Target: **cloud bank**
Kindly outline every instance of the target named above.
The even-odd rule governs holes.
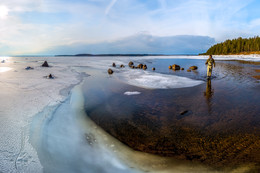
[[[148,54],[146,53],[153,54],[196,54],[204,52],[211,46],[215,43],[215,39],[207,36],[199,36],[185,35],[161,37],[157,36],[153,36],[148,34],[141,33],[132,36],[117,40],[108,42],[103,42],[92,44],[86,44],[78,43],[67,45],[63,45],[50,48],[42,52],[42,54],[50,54],[54,55],[61,54],[70,54],[68,55],[75,54],[85,53],[92,54],[114,54],[112,53],[121,54]]]

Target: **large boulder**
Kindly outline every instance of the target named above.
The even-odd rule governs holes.
[[[46,60],[42,65],[42,67],[49,67],[48,62]]]
[[[108,70],[108,74],[111,74],[109,75],[113,74],[114,71],[113,70],[109,68]]]
[[[199,68],[196,66],[192,66],[188,68],[192,70],[197,70]]]
[[[133,66],[134,64],[131,60],[128,65],[129,65],[129,67]]]
[[[180,70],[180,66],[176,64],[174,64],[173,66],[172,64],[172,69],[175,70]]]
[[[137,68],[142,69],[143,68],[143,64],[139,64],[137,67]]]

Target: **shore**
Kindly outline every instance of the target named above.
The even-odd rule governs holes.
[[[80,84],[84,78],[89,79],[98,78],[99,75],[109,79],[106,71],[112,62],[116,62],[116,64],[127,63],[132,57],[114,57],[113,60],[103,57],[99,59],[84,57],[66,57],[34,58],[18,57],[14,58],[10,57],[5,59],[5,63],[0,63],[0,94],[1,98],[7,98],[0,101],[0,147],[0,160],[1,158],[0,169],[3,172],[51,172],[48,162],[43,162],[50,158],[54,158],[61,163],[59,168],[66,170],[66,163],[71,160],[66,160],[65,158],[71,159],[73,166],[82,165],[82,170],[77,172],[84,172],[89,166],[94,172],[98,170],[105,170],[109,167],[125,172],[143,172],[147,171],[160,172],[172,172],[172,170],[179,170],[176,172],[191,172],[195,170],[202,172],[215,171],[196,162],[181,162],[174,160],[134,151],[117,140],[108,134],[89,119],[85,118],[86,113],[80,114],[69,114],[79,118],[79,119],[72,118],[63,114],[64,110],[69,109],[75,110],[73,105],[76,105],[76,110],[83,110],[81,102],[81,107],[77,104],[80,97],[73,97],[80,91],[79,86],[71,92],[71,89]],[[73,133],[69,133],[71,138],[66,137],[67,134],[63,134],[57,127],[68,128],[68,131],[73,131],[78,128],[82,128],[81,134],[86,135],[85,138],[77,140],[73,143]],[[82,151],[95,151],[91,156],[85,155],[77,155],[85,153],[78,150],[69,151],[72,155],[68,156],[65,149],[55,143],[62,139],[67,141],[68,149],[81,147]],[[178,57],[134,57],[135,61],[145,61],[150,62],[150,59],[167,58],[185,58],[185,56]],[[37,135],[34,136],[33,141],[37,140],[35,147],[31,145],[30,133],[36,133],[36,129],[44,134],[43,138]],[[53,140],[53,147],[48,150],[47,145],[42,148],[37,143],[50,140],[49,139]],[[117,80],[124,83],[128,81],[126,69],[126,72],[117,76]],[[260,61],[260,57],[242,57],[247,60]],[[46,59],[51,67],[45,68],[40,66]],[[40,126],[35,126],[34,120],[41,117]],[[193,56],[188,59],[205,59],[208,57]],[[43,155],[36,149],[43,151],[49,151],[49,156]],[[146,78],[153,77],[152,73],[147,73],[142,77]],[[97,144],[94,150],[90,143],[97,140]],[[98,154],[107,158],[101,161],[101,165]],[[34,67],[34,70],[24,70],[28,66]],[[242,172],[249,167],[236,168]],[[45,78],[50,74],[54,75],[54,79]],[[168,76],[158,74],[157,77],[163,78]],[[155,85],[161,87],[167,79],[161,81],[161,85]],[[239,59],[239,57],[231,57],[230,59]],[[140,75],[138,74],[131,76],[135,78]],[[94,83],[88,83],[87,87],[92,84],[94,87]],[[150,164],[157,165],[151,168]],[[93,159],[97,162],[88,161]],[[64,122],[60,122],[64,117]],[[77,162],[72,162],[76,158]],[[190,83],[195,82],[191,79]],[[151,160],[147,163],[145,160]],[[65,159],[63,163],[61,159]]]

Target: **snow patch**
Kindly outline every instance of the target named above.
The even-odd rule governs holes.
[[[137,95],[141,94],[141,92],[135,91],[128,91],[123,94],[125,95]]]

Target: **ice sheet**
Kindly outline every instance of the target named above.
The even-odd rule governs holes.
[[[145,88],[154,89],[164,89],[179,88],[192,87],[203,83],[203,81],[195,80],[184,77],[178,77],[180,76],[162,74],[154,72],[152,72],[141,70],[126,70],[121,72],[116,74],[116,75],[120,80],[124,81],[129,84],[132,85]]]
[[[124,95],[130,95],[128,96],[133,95],[137,95],[141,94],[141,92],[135,91],[128,91],[124,92]]]

